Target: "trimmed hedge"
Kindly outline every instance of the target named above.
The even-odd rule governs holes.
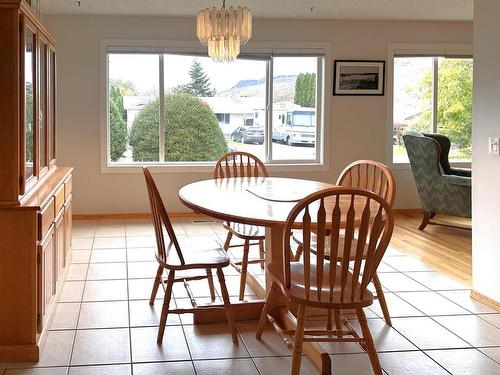
[[[165,155],[166,161],[214,161],[227,151],[227,143],[219,126],[215,115],[208,105],[196,97],[182,93],[173,93],[165,97]],[[159,161],[159,98],[145,105],[138,114],[132,126],[130,137],[130,144],[132,148],[134,161]]]

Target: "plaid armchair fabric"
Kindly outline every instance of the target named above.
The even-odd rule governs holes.
[[[435,139],[426,136],[419,132],[413,131],[408,131],[403,137],[414,177],[423,208],[428,216],[439,213],[469,218],[471,217],[471,177],[446,174],[440,164],[440,145]]]

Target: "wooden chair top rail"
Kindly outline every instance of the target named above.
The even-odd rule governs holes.
[[[258,177],[260,176],[267,177],[268,173],[267,169],[263,162],[257,157],[251,153],[239,151],[229,152],[223,155],[216,163],[214,170],[214,179],[236,177]]]
[[[348,165],[341,173],[336,184],[341,186],[366,189],[384,198],[392,208],[395,199],[396,191],[396,184],[394,176],[388,167],[382,163],[370,160],[358,160]]]

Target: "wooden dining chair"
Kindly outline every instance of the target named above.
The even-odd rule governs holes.
[[[381,196],[365,190],[337,187],[313,193],[299,202],[291,211],[287,219],[284,231],[283,265],[275,263],[267,264],[268,270],[273,282],[265,303],[256,332],[257,339],[261,339],[262,332],[268,320],[284,340],[289,342],[286,335],[294,335],[294,343],[288,345],[293,351],[292,368],[291,375],[299,375],[303,342],[358,342],[368,354],[375,374],[380,375],[382,372],[363,308],[373,304],[373,294],[367,289],[391,239],[394,223],[391,207]],[[363,334],[360,336],[342,315],[337,315],[336,328],[305,330],[306,309],[311,307],[337,311],[354,308]],[[293,306],[297,306],[296,323],[296,330],[283,330],[271,315],[281,302],[280,290]],[[290,254],[293,228],[300,228],[303,233],[303,258],[298,262],[292,261]],[[318,234],[313,256],[311,237]],[[343,231],[343,241],[338,241]],[[355,230],[359,235],[355,241]],[[328,258],[338,260],[331,263]],[[329,241],[325,241],[327,232]]]
[[[225,282],[224,274],[222,269],[230,264],[228,254],[214,241],[213,246],[205,241],[188,241],[182,244],[189,248],[189,251],[183,251],[176,236],[164,205],[153,178],[147,167],[143,167],[153,219],[157,246],[156,251],[156,258],[159,265],[149,303],[153,306],[160,283],[164,286],[165,291],[159,326],[157,340],[158,344],[162,344],[168,313],[180,314],[193,312],[197,309],[217,309],[221,307],[208,306],[198,306],[187,283],[194,280],[208,279],[212,300],[215,300],[215,294],[212,274],[212,270],[215,269],[219,281],[227,320],[234,344],[238,342],[228,291]],[[170,309],[170,304],[173,284],[177,282],[182,282],[191,301],[193,308],[189,309]],[[175,276],[179,271],[199,269],[205,273],[199,276],[179,277]],[[164,284],[163,273],[166,269],[168,275],[165,288]]]
[[[338,179],[336,185],[340,186],[365,189],[374,193],[382,197],[392,207],[395,199],[396,191],[396,185],[394,176],[387,166],[379,162],[368,160],[359,160],[350,164],[343,170]],[[376,271],[374,273],[373,282],[376,292],[376,297],[379,301],[383,313],[384,319],[388,325],[392,325],[390,316],[381,284]],[[293,238],[297,246],[295,253],[295,260],[299,260],[302,253],[302,237],[300,233],[296,231]],[[316,242],[316,236],[313,234],[312,242]],[[343,241],[343,232],[340,235],[340,241]],[[340,257],[344,256],[341,253]]]
[[[239,300],[243,300],[246,282],[248,264],[259,263],[264,269],[264,250],[265,228],[253,225],[230,222],[225,221],[222,226],[228,231],[224,246],[226,251],[231,247],[240,246],[242,245],[230,245],[233,235],[244,240],[242,261],[232,263],[241,274],[240,283]],[[268,172],[263,162],[255,156],[246,152],[237,151],[224,154],[216,163],[213,175],[214,179],[236,177],[268,177]],[[256,241],[259,247],[260,259],[256,260],[248,260],[251,241]]]

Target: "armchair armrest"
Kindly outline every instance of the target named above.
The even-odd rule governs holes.
[[[449,183],[453,185],[463,186],[467,187],[471,187],[471,180],[473,180],[469,177],[466,177],[454,175],[443,175],[444,180]]]
[[[452,175],[454,175],[466,177],[471,177],[471,169],[465,168],[450,168],[449,174]]]

